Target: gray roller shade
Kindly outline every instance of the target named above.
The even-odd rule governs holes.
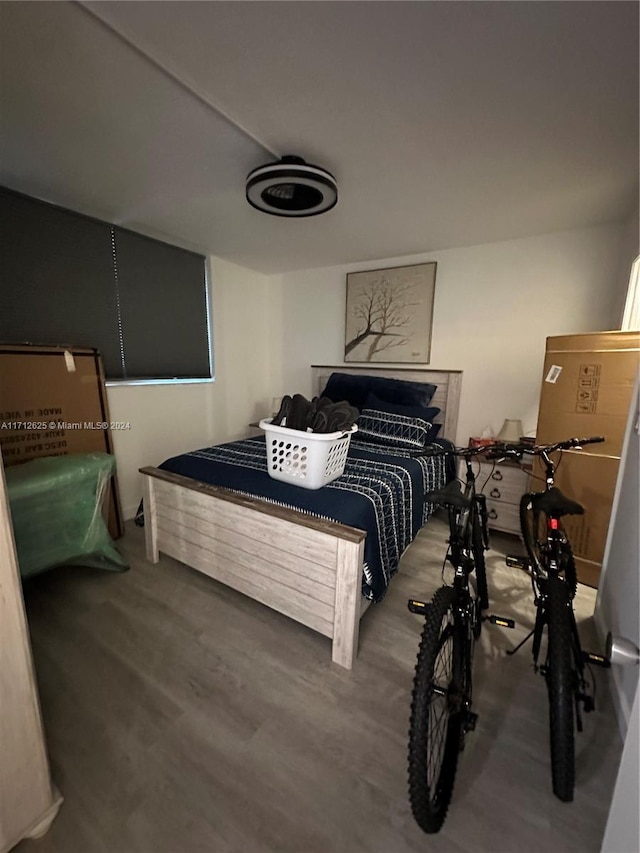
[[[204,257],[117,227],[114,231],[120,309],[122,320],[122,332],[127,377],[131,379],[148,377],[165,378],[183,377],[206,378],[210,376],[207,324]]]
[[[101,352],[107,379],[208,379],[211,375],[204,257],[160,241],[0,188],[0,341],[12,343],[28,342],[96,347]]]
[[[107,376],[122,374],[115,289],[113,285],[113,266],[109,225],[3,190],[0,194],[0,340],[9,343],[27,342],[95,347],[101,351]]]

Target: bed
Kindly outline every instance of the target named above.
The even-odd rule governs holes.
[[[366,531],[357,526],[330,519],[312,507],[317,495],[339,489],[342,478],[314,493],[291,486],[285,487],[298,493],[306,510],[294,509],[268,497],[258,498],[240,488],[217,485],[193,477],[192,463],[238,449],[253,459],[259,438],[234,446],[226,445],[185,454],[187,461],[168,460],[161,467],[140,469],[144,479],[144,510],[147,559],[155,563],[162,552],[313,629],[332,640],[332,661],[350,670],[357,653],[360,618],[372,601],[381,598],[380,589],[364,595],[365,578],[371,579],[365,560]],[[427,383],[437,386],[430,405],[441,409],[433,420],[442,425],[439,438],[455,441],[462,372],[406,368],[312,366],[312,394],[320,394],[333,373],[354,377],[377,377],[411,383]],[[366,445],[359,454],[352,440],[354,460],[346,465],[362,465],[370,457]],[[402,550],[415,533],[416,523],[397,546]],[[429,486],[423,465],[424,486]],[[175,472],[189,470],[190,476]]]

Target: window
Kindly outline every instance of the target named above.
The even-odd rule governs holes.
[[[211,379],[210,348],[205,257],[132,231],[0,188],[0,341],[12,343],[25,342],[96,347],[101,352],[107,381]]]

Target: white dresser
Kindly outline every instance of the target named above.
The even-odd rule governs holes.
[[[496,464],[492,462],[480,462],[476,460],[473,465],[479,465],[477,476],[476,488],[486,496],[489,528],[516,535],[520,535],[519,514],[519,504],[521,496],[528,488],[528,474],[516,464],[508,462]]]

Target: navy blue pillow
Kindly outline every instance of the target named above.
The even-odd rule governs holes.
[[[431,443],[436,437],[439,434],[442,424],[433,422],[436,416],[440,413],[441,409],[437,407],[427,407],[411,405],[404,405],[387,402],[378,398],[375,394],[370,393],[365,402],[365,408],[376,410],[412,418],[418,418],[431,424],[427,437],[427,443]]]
[[[440,432],[442,426],[441,422],[436,424],[432,424],[431,428],[428,433],[427,440],[428,445],[433,442]]]
[[[404,405],[428,406],[437,386],[429,383],[419,383],[367,375],[354,375],[334,372],[330,376],[326,386],[321,395],[329,397],[332,401],[337,402],[345,400],[360,410],[364,409],[368,394],[372,393],[386,402]]]

